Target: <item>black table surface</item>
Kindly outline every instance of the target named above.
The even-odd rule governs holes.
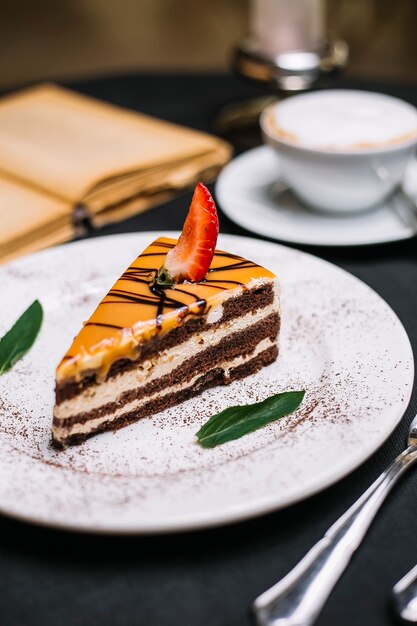
[[[404,446],[409,423],[417,410],[415,389],[412,401],[401,423],[385,444],[366,462],[349,476],[323,492],[291,507],[254,520],[216,529],[185,534],[149,537],[102,537],[55,531],[0,517],[0,625],[42,625],[189,626],[243,626],[251,623],[249,608],[254,598],[288,572],[339,516],[362,493]],[[317,622],[318,626],[386,626],[396,623],[389,604],[392,585],[417,562],[417,472],[410,472],[389,498],[375,520],[364,542],[335,588]],[[74,88],[105,100],[203,130],[211,130],[214,117],[224,104],[263,93],[263,89],[228,75],[134,75],[72,83]],[[417,344],[417,247],[415,239],[388,245],[351,248],[304,248],[344,268],[367,283],[389,303],[404,324],[415,351]],[[105,229],[100,234],[155,230],[180,229],[190,201],[188,194],[151,211]],[[399,96],[417,105],[417,86],[351,82],[343,81],[340,86],[372,89]],[[220,212],[220,232],[251,235],[230,221]]]

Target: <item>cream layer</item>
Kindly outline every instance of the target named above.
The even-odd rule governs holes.
[[[156,357],[142,362],[134,369],[127,371],[107,380],[106,382],[88,387],[80,394],[63,402],[54,408],[54,415],[59,418],[65,418],[83,412],[88,412],[98,408],[103,405],[111,402],[115,402],[122,393],[145,386],[154,380],[170,373],[183,364],[191,357],[205,349],[218,345],[224,338],[233,333],[248,329],[252,325],[261,321],[273,313],[279,310],[279,304],[276,296],[272,304],[254,313],[249,313],[239,318],[233,319],[217,327],[192,336],[186,341],[162,352]]]
[[[193,386],[201,376],[201,372],[184,384],[173,385],[166,388],[144,398],[138,399],[123,405],[118,409],[110,414],[91,419],[84,423],[77,423],[70,426],[62,427],[54,425],[53,430],[53,434],[56,441],[64,440],[68,437],[75,434],[86,434],[95,431],[103,423],[115,421],[125,414],[139,409],[144,405],[151,401],[169,394],[175,393]],[[267,338],[261,341],[252,353],[244,357],[240,356],[225,362],[217,367],[223,369],[226,379],[230,370],[244,364],[252,359],[275,344],[271,339]]]

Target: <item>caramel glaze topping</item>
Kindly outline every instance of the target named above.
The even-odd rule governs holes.
[[[245,289],[248,283],[261,279],[274,279],[275,275],[262,267],[241,257],[217,250],[205,280],[198,283],[179,283],[170,288],[161,289],[152,285],[157,272],[163,263],[168,250],[175,246],[176,240],[168,238],[159,238],[150,245],[128,268],[104,298],[80,332],[57,368],[57,380],[72,379],[79,380],[86,372],[97,371],[99,377],[104,379],[112,363],[121,358],[137,359],[140,344],[159,334],[167,332],[180,325],[189,317],[207,314],[212,307],[220,303],[225,297],[225,292]]]

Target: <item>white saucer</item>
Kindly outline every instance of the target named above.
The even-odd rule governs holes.
[[[416,233],[415,224],[400,199],[395,196],[379,207],[360,214],[342,216],[316,212],[302,205],[289,190],[280,193],[276,191],[281,172],[279,158],[269,146],[261,146],[247,152],[231,161],[220,174],[216,186],[216,196],[219,204],[223,211],[232,221],[254,233],[278,240],[307,245],[345,246],[375,244],[403,240],[413,237]],[[410,163],[404,183],[410,196],[417,193],[417,161]]]

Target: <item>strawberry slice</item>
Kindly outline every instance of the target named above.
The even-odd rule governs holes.
[[[167,286],[184,281],[195,282],[202,281],[207,273],[214,255],[219,229],[218,217],[215,204],[209,191],[200,181],[195,188],[189,212],[186,218],[182,232],[175,247],[168,252],[163,265],[159,270],[156,282],[161,286]]]

